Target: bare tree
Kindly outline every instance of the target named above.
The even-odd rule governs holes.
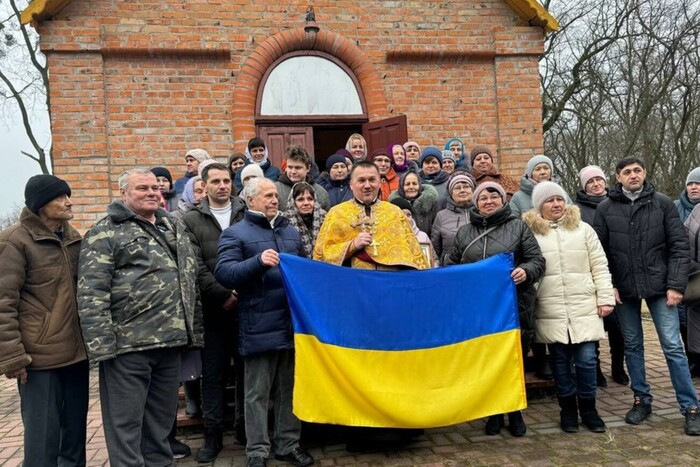
[[[554,13],[560,17],[562,28],[548,39],[546,56],[542,62],[543,112],[546,152],[554,159],[566,187],[571,191],[579,189],[577,171],[585,165],[596,164],[611,174],[616,161],[624,157],[634,155],[645,161],[652,182],[658,190],[674,195],[682,189],[682,181],[689,170],[700,164],[700,43],[700,4],[694,0],[583,0],[575,2],[551,2]]]
[[[18,222],[19,222],[20,217],[22,209],[22,206],[15,204],[9,211],[1,215],[0,216],[0,231],[5,229]]]
[[[46,150],[39,140],[33,126],[34,115],[39,112],[50,112],[50,101],[48,67],[46,60],[39,48],[39,36],[32,28],[20,23],[20,10],[16,0],[7,0],[9,8],[9,16],[0,21],[0,103],[3,109],[3,116],[9,116],[19,114],[24,128],[32,147],[32,152],[21,151],[22,154],[38,163],[42,173],[50,173],[49,165],[51,157],[50,148]]]

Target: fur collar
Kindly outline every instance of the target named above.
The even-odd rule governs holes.
[[[547,235],[552,227],[554,225],[555,225],[565,230],[573,231],[578,227],[581,221],[581,216],[579,208],[574,205],[566,205],[565,208],[563,217],[557,222],[552,222],[545,219],[534,208],[523,215],[524,222],[528,225],[534,234],[539,235]]]

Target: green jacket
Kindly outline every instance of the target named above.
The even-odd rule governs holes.
[[[203,343],[203,330],[201,308],[197,286],[197,259],[183,226],[160,208],[156,214],[156,226],[139,217],[120,200],[108,205],[108,215],[97,222],[85,236],[80,255],[78,291],[78,306],[81,324],[89,359],[94,362],[112,358],[120,354],[157,348],[182,346],[201,347]]]

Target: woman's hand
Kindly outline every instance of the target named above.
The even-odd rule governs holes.
[[[613,312],[614,311],[614,307],[609,305],[601,305],[603,306],[598,306],[598,313],[601,318],[603,318],[607,316]]]
[[[523,269],[519,267],[513,270],[511,274],[511,277],[514,281],[516,285],[518,285],[526,281],[527,279],[527,274],[524,269]]]

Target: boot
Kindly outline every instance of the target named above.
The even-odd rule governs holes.
[[[553,379],[553,377],[549,360],[547,356],[546,344],[532,344],[532,349],[535,366],[535,374],[538,378],[542,379],[549,380]]]
[[[579,397],[578,400],[582,423],[591,431],[597,433],[602,433],[606,432],[606,425],[597,412],[596,407],[596,402],[595,398],[583,398]]]
[[[608,332],[611,357],[611,367],[613,380],[617,383],[625,386],[629,384],[629,378],[624,369],[624,341],[619,327],[611,327]]]
[[[168,440],[174,459],[179,459],[187,457],[191,454],[191,450],[188,445],[176,439],[176,419],[168,436]]]
[[[198,462],[205,463],[213,462],[217,457],[223,446],[223,431],[221,427],[216,427],[206,428],[205,426],[204,433],[204,445],[196,453],[195,458]]]
[[[486,423],[485,430],[486,435],[498,435],[504,425],[504,414],[499,414],[497,415],[493,415],[489,417]]]
[[[607,387],[607,380],[602,371],[600,361],[600,347],[599,342],[595,343],[596,360],[597,364],[596,369],[596,383],[597,387]]]
[[[517,437],[521,437],[525,435],[527,430],[521,411],[517,411],[515,412],[508,413],[508,418],[509,424],[508,429],[512,436]]]
[[[560,423],[562,431],[569,433],[574,433],[579,432],[577,399],[575,395],[570,395],[572,396],[560,397],[559,396],[558,401],[561,409],[560,414]]]
[[[191,419],[201,418],[202,414],[201,405],[201,395],[200,378],[194,380],[183,382],[186,402],[186,407],[185,412],[187,417]]]

